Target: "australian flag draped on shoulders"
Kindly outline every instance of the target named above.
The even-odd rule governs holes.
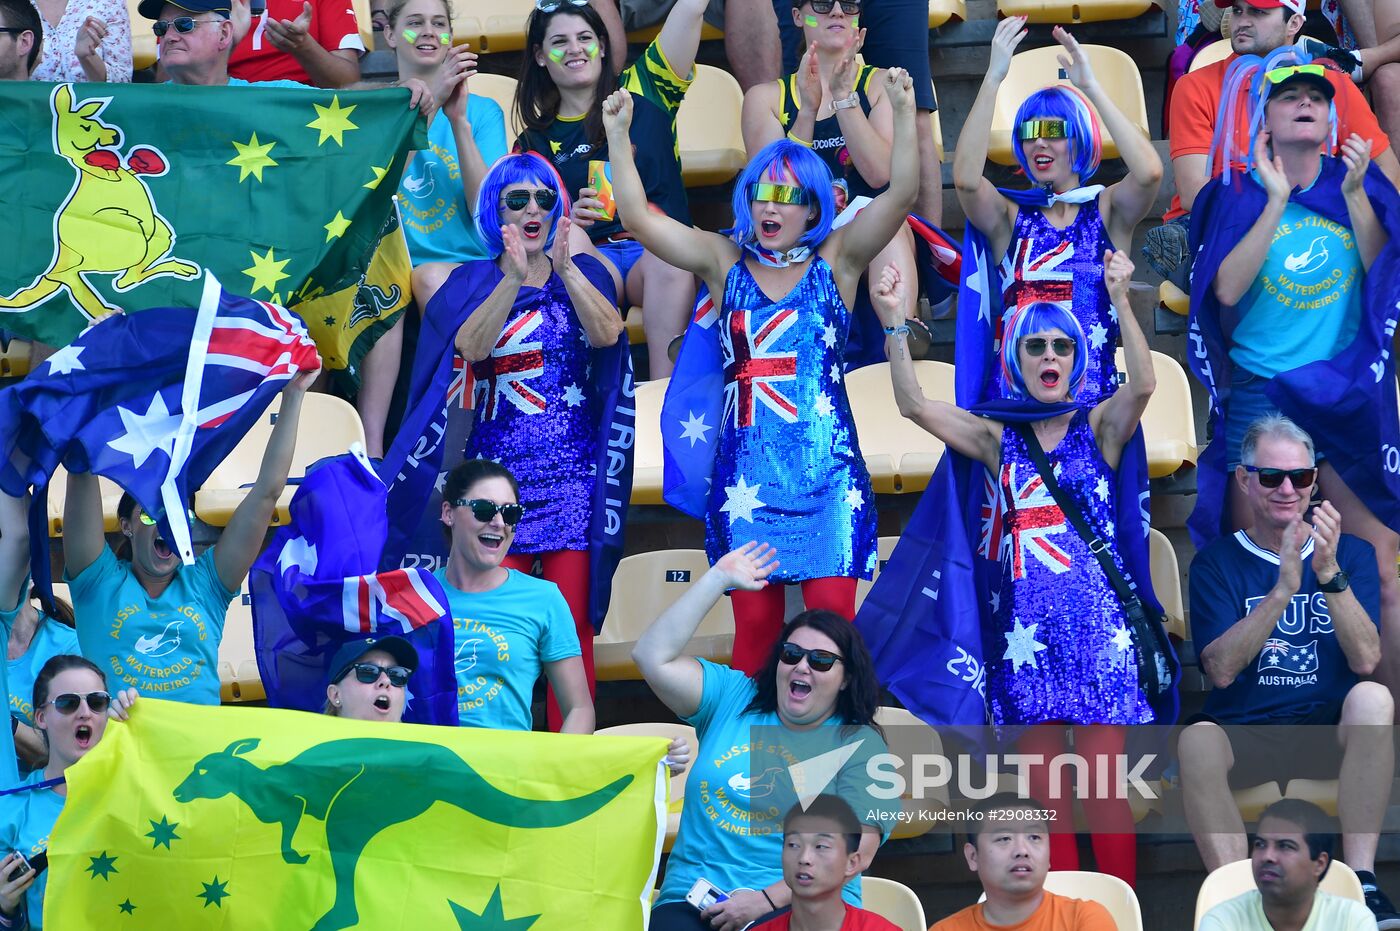
[[[350,453],[320,462],[305,476],[290,505],[291,523],[279,530],[251,569],[249,583],[252,597],[254,649],[270,705],[315,712],[323,708],[329,660],[343,643],[373,634],[402,636],[416,647],[420,663],[409,681],[404,721],[451,726],[458,724],[453,633],[447,598],[438,580],[425,568],[377,572],[388,531],[385,485],[358,447]]]
[[[160,515],[161,534],[186,563],[194,562],[185,502],[255,423],[272,399],[298,371],[318,369],[321,361],[301,319],[282,307],[229,294],[206,272],[200,308],[154,308],[133,315],[113,315],[88,328],[18,384],[0,393],[0,487],[15,497],[35,488],[29,520],[35,583],[48,587],[47,483],[59,464],[74,473],[90,472],[107,477],[126,489],[151,515]]]
[[[391,522],[381,567],[417,566],[432,569],[442,564],[448,551],[439,519],[442,486],[447,472],[459,462],[472,424],[470,366],[454,352],[456,332],[498,285],[503,275],[494,261],[481,260],[459,266],[428,303],[415,359],[409,397],[400,429],[379,470],[389,486],[388,505]],[[624,331],[613,346],[595,348],[589,377],[603,416],[594,480],[589,535],[590,576],[589,617],[596,631],[600,629],[608,607],[613,576],[623,551],[625,518],[631,495],[635,425],[634,384],[628,340]],[[617,303],[610,276],[599,267],[588,275],[608,300]],[[598,261],[587,254],[572,258],[581,266]],[[563,284],[555,275],[542,287],[563,289]]]
[[[983,464],[947,449],[890,558],[858,612],[856,622],[871,649],[881,681],[914,713],[932,726],[987,724],[983,632],[991,625],[993,605],[1002,574],[1001,559],[1010,555],[1013,537],[1005,532],[999,483]],[[1002,302],[1001,279],[986,237],[970,222],[964,238],[957,320],[955,390],[957,403],[974,414],[1004,423],[1031,423],[1076,409],[1072,403],[1045,404],[1029,399],[1001,399],[997,353],[1001,336]],[[1150,585],[1148,479],[1145,450],[1140,429],[1125,448],[1117,473],[1115,535],[1123,565],[1144,601],[1157,605]],[[1001,191],[1016,202],[1043,206],[1049,201],[1044,191]],[[1177,711],[1174,691],[1155,708],[1157,723],[1173,723]],[[1063,533],[1076,533],[1066,521]]]
[[[1275,376],[1266,390],[1270,401],[1311,435],[1319,454],[1327,459],[1354,493],[1389,527],[1400,526],[1400,419],[1397,415],[1395,363],[1391,351],[1400,305],[1400,197],[1373,162],[1364,179],[1364,189],[1389,240],[1365,277],[1360,326],[1352,343],[1335,357],[1303,365]],[[1248,172],[1236,172],[1228,182],[1219,176],[1205,185],[1192,212],[1191,249],[1196,257],[1192,275],[1189,359],[1192,370],[1211,395],[1212,440],[1198,463],[1198,499],[1188,525],[1198,547],[1229,531],[1225,500],[1227,484],[1224,414],[1231,392],[1230,334],[1239,320],[1236,308],[1221,306],[1212,288],[1218,269],[1263,211],[1268,195]],[[1319,176],[1307,190],[1295,190],[1290,200],[1342,226],[1351,227],[1341,185],[1347,168],[1340,158],[1323,157]]]

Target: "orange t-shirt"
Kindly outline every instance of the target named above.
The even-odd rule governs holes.
[[[1097,902],[1072,898],[1046,892],[1039,908],[1026,921],[1013,925],[991,925],[983,918],[983,903],[976,904],[934,924],[928,931],[1116,931],[1117,926],[1105,907]]]
[[[1185,75],[1179,80],[1173,92],[1170,111],[1170,158],[1188,155],[1205,155],[1209,153],[1221,104],[1221,95],[1227,69],[1239,56],[1232,54],[1229,58]],[[1326,75],[1336,90],[1334,101],[1337,112],[1339,142],[1354,133],[1373,142],[1372,158],[1386,150],[1390,144],[1365,99],[1350,78],[1329,68]],[[1236,140],[1248,140],[1249,106],[1241,105],[1238,109]],[[1175,192],[1164,220],[1170,220],[1186,214]],[[1236,152],[1236,164],[1242,167],[1245,152]],[[1216,164],[1215,170],[1218,174],[1222,166]]]

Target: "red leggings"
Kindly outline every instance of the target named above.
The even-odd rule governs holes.
[[[558,585],[573,618],[580,645],[590,696],[596,696],[593,647],[593,630],[588,618],[589,582],[589,554],[585,551],[554,551],[540,554],[511,554],[505,558],[504,565],[528,574],[532,572],[536,557],[540,560],[544,578]],[[558,733],[562,725],[562,717],[552,685],[547,689],[547,714],[549,730]]]
[[[783,628],[786,585],[770,584],[759,591],[733,591],[731,595],[736,628],[731,666],[750,674],[756,673],[765,664]],[[803,600],[806,608],[830,610],[848,619],[853,619],[855,607],[856,579],[844,577],[826,577],[801,581]]]
[[[1089,762],[1086,786],[1078,793],[1073,786],[1062,785],[1052,792],[1049,761],[1068,750],[1063,730],[1055,726],[1040,725],[1029,731],[1016,742],[1017,753],[1038,755],[1047,764],[1029,769],[1030,792],[1036,802],[1055,812],[1055,824],[1050,836],[1051,870],[1079,870],[1077,839],[1071,828],[1074,823],[1073,799],[1078,796],[1090,830],[1093,853],[1099,871],[1116,876],[1135,887],[1136,873],[1136,842],[1132,812],[1127,799],[1116,798],[1116,767],[1111,763],[1106,769],[1110,784],[1100,786],[1098,759],[1105,756],[1111,761],[1125,750],[1126,729],[1121,725],[1074,726],[1075,752]],[[1073,767],[1059,768],[1056,776],[1072,778]]]

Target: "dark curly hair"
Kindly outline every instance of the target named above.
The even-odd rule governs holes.
[[[851,622],[835,612],[817,609],[804,611],[787,622],[764,665],[754,676],[756,694],[745,709],[745,713],[776,713],[778,708],[777,687],[777,671],[782,645],[800,628],[810,628],[832,640],[842,660],[846,686],[838,694],[835,712],[846,728],[871,727],[883,736],[883,731],[874,719],[879,703],[880,689],[872,657],[862,637]]]

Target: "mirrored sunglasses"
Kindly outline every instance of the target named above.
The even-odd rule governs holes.
[[[754,201],[801,205],[807,205],[809,201],[808,193],[805,188],[798,186],[779,184],[768,182],[756,182],[749,185],[749,200]]]
[[[60,713],[64,715],[70,715],[76,712],[80,704],[85,701],[89,709],[95,714],[103,714],[111,704],[111,697],[106,691],[96,691],[82,695],[71,693],[62,693],[44,704],[51,705]]]
[[[138,519],[140,523],[146,526],[156,526],[160,518],[151,516],[143,510],[140,514]],[[191,509],[187,509],[187,518],[189,522],[193,523],[196,519],[194,512]]]
[[[1065,119],[1030,119],[1019,124],[1017,131],[1020,140],[1027,141],[1039,138],[1054,139],[1068,138],[1068,128]]]
[[[502,201],[506,208],[513,211],[519,211],[526,208],[533,192],[534,200],[541,210],[549,211],[553,208],[558,198],[558,193],[552,189],[542,188],[532,191],[520,189],[511,190],[503,194]]]
[[[812,12],[824,15],[830,13],[838,0],[809,0]],[[858,15],[861,11],[862,5],[861,0],[839,0],[839,4],[844,14],[848,16]]]
[[[505,524],[509,526],[515,526],[522,518],[526,508],[522,505],[516,503],[500,504],[484,499],[462,499],[458,498],[451,502],[454,507],[469,507],[478,522],[487,523],[499,512]]]
[[[1044,356],[1048,344],[1056,356],[1064,358],[1072,355],[1075,347],[1075,340],[1067,337],[1061,337],[1048,340],[1042,337],[1030,337],[1022,340],[1022,346],[1028,354],[1034,358]]]
[[[1286,476],[1296,490],[1311,487],[1315,481],[1317,473],[1316,467],[1287,470],[1249,465],[1245,465],[1246,471],[1257,475],[1260,485],[1267,488],[1279,488]]]
[[[365,684],[372,684],[378,681],[381,674],[387,675],[390,685],[401,688],[405,686],[411,674],[410,669],[398,665],[386,667],[366,662],[358,662],[351,667],[358,682]]]
[[[786,642],[782,645],[779,659],[783,664],[796,666],[805,656],[811,669],[817,672],[825,672],[830,670],[836,662],[842,661],[842,657],[835,652],[819,649],[805,649],[791,642]]]
[[[217,23],[221,20],[196,20],[190,16],[181,16],[169,21],[163,20],[157,20],[152,25],[152,31],[157,38],[164,37],[169,30],[173,26],[178,34],[190,34],[198,25]]]
[[[589,0],[536,0],[535,6],[537,10],[543,13],[552,13],[564,7],[582,8],[589,4]]]

